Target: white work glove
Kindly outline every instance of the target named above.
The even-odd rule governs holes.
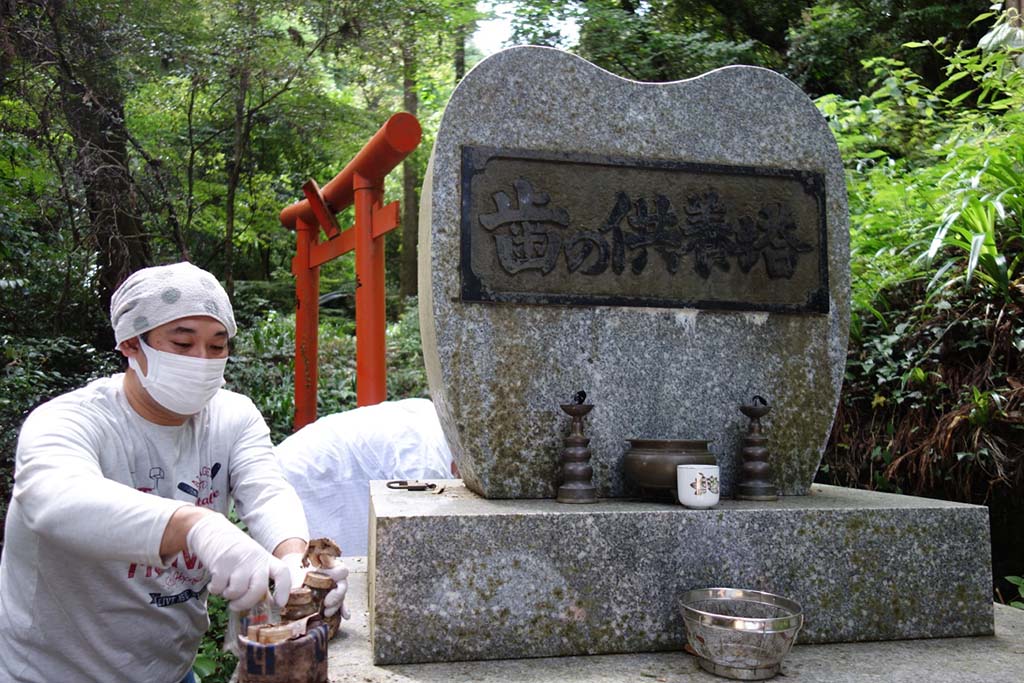
[[[328,575],[336,582],[337,587],[331,590],[324,598],[324,614],[329,617],[340,611],[343,619],[349,620],[351,616],[344,604],[344,600],[347,592],[347,579],[349,572],[340,559],[334,558],[332,567],[318,570]]]
[[[290,585],[290,578],[287,566],[243,532],[220,513],[205,514],[188,532],[186,540],[191,553],[196,556],[211,573],[209,588],[211,593],[220,595],[229,600],[229,609],[236,611],[243,611],[251,608],[267,594],[270,578],[275,581],[275,601],[282,606],[287,602]]]
[[[340,610],[342,617],[346,620],[350,619],[350,614],[343,604],[347,591],[347,577],[349,573],[347,568],[339,558],[331,558],[334,564],[330,568],[303,567],[302,562],[304,554],[300,553],[292,553],[284,556],[282,560],[288,568],[292,586],[298,587],[304,584],[306,572],[317,571],[326,575],[333,579],[337,585],[324,597],[324,616],[331,617]]]

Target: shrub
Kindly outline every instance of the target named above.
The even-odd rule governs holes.
[[[830,95],[817,101],[836,134],[846,166],[851,215],[852,325],[846,376],[839,409],[818,481],[917,494],[988,505],[991,521],[994,576],[1019,575],[1024,556],[1017,541],[1024,486],[1024,294],[1024,129],[1021,125],[1024,100],[1024,75],[1019,48],[953,48],[941,41],[907,44],[911,50],[930,50],[945,60],[945,82],[932,89],[901,62],[883,58],[865,62],[873,77],[870,92],[852,101]]]
[[[983,502],[999,487],[1020,488],[1024,477],[1020,439],[1024,426],[1018,406],[1024,395],[1022,366],[1024,289],[1020,282],[1024,241],[1024,140],[1019,110],[1024,101],[1024,72],[1016,67],[1014,50],[949,49],[941,40],[907,47],[934,50],[946,60],[946,81],[932,90],[900,62],[889,59],[871,59],[864,65],[873,71],[872,93],[853,101],[830,97],[818,101],[839,139],[847,167],[850,190],[853,285],[853,333],[842,403],[832,445],[826,459],[829,477],[874,486]],[[951,97],[954,83],[961,93]]]
[[[1024,599],[1024,578],[1017,576],[1009,576],[1005,579],[1017,588],[1019,598]],[[1009,604],[1013,607],[1020,609],[1024,609],[1024,601],[1013,599]]]

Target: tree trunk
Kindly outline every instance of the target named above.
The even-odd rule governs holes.
[[[98,275],[103,299],[106,303],[118,285],[134,271],[152,264],[152,258],[146,234],[137,211],[135,186],[129,174],[125,132],[120,101],[107,101],[104,108],[91,108],[83,102],[83,86],[61,78],[63,109],[77,148],[77,174],[82,182],[97,252]],[[118,114],[111,117],[111,110]]]
[[[240,67],[235,102],[234,136],[232,156],[228,168],[226,192],[224,252],[223,274],[225,281],[225,288],[229,296],[233,298],[233,263],[234,253],[233,244],[235,227],[236,197],[241,175],[242,165],[248,141],[251,125],[246,106],[250,77],[249,63],[242,63]]]
[[[137,209],[135,185],[130,173],[124,112],[124,96],[117,78],[118,69],[109,38],[93,25],[88,16],[74,14],[61,3],[48,4],[39,29],[45,24],[46,34],[27,31],[17,38],[32,41],[32,45],[19,45],[23,53],[38,64],[55,64],[54,78],[61,95],[61,107],[76,147],[76,173],[82,185],[97,255],[98,278],[102,302],[108,306],[113,291],[132,272],[152,264],[152,257],[146,233]],[[74,33],[73,41],[65,33]]]
[[[456,85],[461,81],[465,74],[466,70],[466,42],[469,31],[467,24],[462,24],[456,28],[454,37],[455,43],[453,59],[454,73],[454,80]]]
[[[403,195],[402,206],[403,212],[400,263],[400,295],[405,296],[415,296],[418,290],[417,281],[418,241],[418,217],[419,211],[418,192],[419,178],[415,160],[410,155],[403,163]],[[412,40],[404,40],[402,48],[403,70],[403,99],[404,109],[415,116],[418,112],[417,75],[417,64]]]

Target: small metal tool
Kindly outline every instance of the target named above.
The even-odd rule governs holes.
[[[423,482],[417,481],[396,480],[387,482],[387,487],[390,489],[412,491],[424,491],[433,490],[438,486],[434,483]]]

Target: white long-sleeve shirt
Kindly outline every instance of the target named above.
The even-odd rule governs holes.
[[[293,537],[308,539],[308,531],[299,498],[283,478],[272,453],[268,428],[255,406],[244,396],[222,389],[200,413],[180,426],[160,426],[143,419],[127,403],[120,373],[52,400],[33,411],[24,424],[18,441],[13,497],[7,513],[0,582],[0,681],[44,683],[55,681],[137,681],[177,683],[187,673],[209,621],[206,612],[208,573],[196,557],[181,552],[168,566],[161,561],[159,548],[168,520],[181,505],[194,504],[227,514],[230,496],[253,538],[268,550]]]

